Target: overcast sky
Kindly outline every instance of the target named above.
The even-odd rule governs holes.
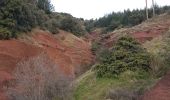
[[[145,6],[145,0],[51,0],[52,3],[55,7],[55,11],[58,12],[62,12],[69,13],[75,17],[87,19],[96,18],[102,17],[103,16],[114,11],[116,12],[121,11],[125,10],[123,9],[128,9],[128,8],[132,10],[132,9],[137,8],[144,8]],[[170,5],[170,0],[154,0],[157,4],[161,6],[166,5]],[[148,0],[148,6],[151,6],[151,1],[153,0]]]

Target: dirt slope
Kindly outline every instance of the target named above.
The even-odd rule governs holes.
[[[0,41],[0,100],[4,100],[5,97],[4,96],[2,92],[2,86],[5,85],[5,84],[8,80],[12,79],[12,78],[11,74],[10,74],[15,67],[16,65],[20,60],[35,56],[41,53],[42,51],[42,49],[38,47],[32,46],[34,45],[29,45],[25,43],[21,42],[17,40],[7,40],[5,41]]]
[[[102,37],[103,45],[105,45],[109,47],[113,46],[112,45],[116,40],[119,36],[125,33],[126,33],[132,36],[138,40],[138,41],[142,43],[148,40],[154,39],[153,38],[163,34],[164,33],[169,30],[170,26],[170,15],[164,14],[165,15],[161,15],[154,17],[156,18],[150,19],[138,25],[131,28],[125,28],[117,30],[114,31],[106,35],[103,35]]]
[[[142,99],[143,100],[170,100],[170,72],[162,78],[150,91],[146,92]]]
[[[35,44],[37,44],[44,49],[48,54],[58,65],[61,69],[65,73],[74,77],[74,76],[77,72],[77,74],[81,73],[78,71],[83,71],[82,68],[84,69],[82,65],[86,65],[90,64],[93,60],[93,56],[90,49],[91,48],[89,44],[81,39],[67,32],[62,31],[61,30],[59,35],[58,33],[55,37],[49,34],[43,32],[39,33],[38,34],[33,36],[33,40]]]
[[[3,85],[5,85],[8,80],[13,79],[12,75],[11,77],[11,73],[15,68],[17,63],[22,60],[39,55],[43,52],[47,53],[50,58],[58,65],[62,73],[69,76],[67,77],[71,77],[73,78],[78,74],[79,74],[85,70],[87,66],[83,65],[88,65],[92,63],[93,61],[93,56],[91,52],[89,43],[86,42],[79,38],[78,38],[70,33],[64,32],[65,31],[60,31],[60,33],[55,36],[47,32],[42,31],[38,30],[34,30],[36,31],[32,31],[33,35],[28,36],[24,36],[17,40],[1,40],[0,43],[0,100],[6,100],[2,89]]]

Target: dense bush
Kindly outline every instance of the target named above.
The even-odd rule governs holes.
[[[91,32],[92,31],[94,27],[94,22],[96,22],[92,19],[88,20],[85,20],[84,23],[85,27],[86,25],[85,29],[88,31],[86,32]]]
[[[53,11],[53,7],[50,2],[50,0],[5,0],[0,2],[0,27],[3,27],[3,32],[1,28],[1,38],[5,39],[17,37],[18,36],[17,33],[27,32],[32,30],[34,28],[38,27],[42,29],[47,30],[55,34],[56,33],[58,33],[58,28],[71,32],[78,36],[80,36],[84,34],[85,33],[85,29],[83,21],[73,17],[74,16],[72,16],[68,14],[51,12]],[[9,35],[9,33],[12,33],[12,35]],[[4,31],[4,30],[8,30],[8,32],[6,31]]]
[[[146,50],[142,48],[140,44],[132,38],[128,36],[123,36],[125,37],[121,37],[113,47],[109,54],[106,54],[108,55],[102,57],[101,62],[101,63],[95,66],[95,70],[98,77],[113,77],[118,75],[123,72],[128,70],[132,71],[136,71],[141,70],[148,72],[150,68],[149,66],[150,64],[150,57]]]
[[[86,30],[85,32],[85,26],[84,28],[80,20],[77,19],[73,17],[67,16],[69,17],[65,17],[60,23],[60,28],[69,32],[71,32],[75,35],[77,36],[81,36],[85,34]]]
[[[39,26],[46,21],[45,18],[44,18],[40,16],[45,16],[48,14],[44,13],[43,14],[44,10],[39,9],[37,6],[37,2],[33,2],[26,0],[5,0],[2,4],[1,2],[0,13],[1,17],[0,18],[0,26],[5,28],[12,33],[14,34],[9,38],[17,36],[16,33],[19,32],[25,32],[29,31],[33,28],[37,26]]]
[[[42,9],[43,10],[47,13],[52,13],[50,12],[54,10],[53,5],[52,6],[50,0],[37,0],[37,4],[38,8]]]
[[[58,26],[57,22],[56,24],[57,20],[53,18],[49,19],[48,21],[44,22],[43,27],[45,30],[49,30],[51,33],[56,34],[60,31],[58,30]]]
[[[10,31],[8,31],[8,29],[0,27],[0,37],[1,41],[3,39],[9,39],[11,36],[12,35]]]

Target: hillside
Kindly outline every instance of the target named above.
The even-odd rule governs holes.
[[[0,43],[0,87],[1,85],[0,92],[0,100],[4,100],[2,94],[2,89],[3,85],[6,85],[6,82],[13,78],[13,76],[11,76],[12,71],[14,70],[17,63],[22,60],[26,60],[27,59],[41,54],[45,52],[50,58],[53,61],[59,66],[60,72],[69,77],[74,78],[78,75],[82,74],[84,71],[88,69],[87,65],[90,65],[93,61],[93,56],[90,49],[90,44],[86,42],[82,39],[75,36],[70,33],[64,31],[60,31],[60,33],[56,35],[55,36],[47,32],[39,30],[36,30],[32,31],[31,35],[24,35],[19,38],[20,39],[5,40],[1,40]]]
[[[92,37],[96,37],[98,42],[101,42],[104,46],[111,47],[112,45],[117,39],[118,38],[123,34],[128,34],[135,38],[140,42],[142,43],[148,41],[148,40],[152,40],[153,38],[161,35],[169,30],[170,22],[170,15],[164,14],[160,15],[159,15],[154,18],[148,20],[143,22],[140,24],[130,28],[123,28],[115,30],[112,32],[106,33],[108,34],[101,34],[103,35],[99,34],[102,33],[102,32],[100,28],[91,33]],[[96,41],[95,38],[92,40]]]
[[[109,44],[113,43],[119,33],[126,33],[131,35],[138,40],[138,41],[143,43],[144,42],[148,40],[152,40],[153,38],[158,36],[161,35],[169,30],[170,22],[170,16],[165,14],[161,15],[154,17],[156,18],[150,19],[147,21],[143,22],[143,23],[138,25],[131,28],[127,28],[118,30],[112,32],[108,35],[104,36],[108,38],[105,45],[109,45]]]
[[[152,5],[155,9],[155,17],[152,13],[152,7],[148,9],[149,19],[146,21],[145,9],[136,9],[130,10],[128,9],[121,12],[113,12],[97,19],[86,20],[82,18],[76,18],[70,14],[54,11],[54,7],[51,3],[51,0],[1,0],[0,3],[0,100],[169,100],[170,76],[170,13],[170,6],[164,6]]]
[[[97,41],[99,43],[103,46],[106,47],[111,48],[119,38],[119,37],[123,36],[127,34],[133,37],[142,44],[143,48],[145,48],[151,55],[151,70],[150,74],[143,72],[139,74],[138,73],[129,71],[121,73],[117,78],[97,78],[94,69],[91,70],[86,73],[76,80],[75,84],[77,85],[76,89],[74,93],[75,100],[106,100],[104,99],[114,100],[117,98],[116,100],[169,100],[169,75],[167,72],[169,69],[169,37],[170,19],[170,15],[165,14],[161,15],[151,19],[131,28],[125,28],[113,31],[108,34],[103,34],[97,33],[101,30],[97,30],[92,33],[92,37],[97,37],[96,40],[93,39],[93,41]]]

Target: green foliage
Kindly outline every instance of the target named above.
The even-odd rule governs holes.
[[[77,100],[102,100],[111,99],[115,100],[114,96],[116,93],[116,97],[118,98],[122,97],[131,96],[131,95],[124,95],[127,91],[132,92],[136,92],[133,95],[137,96],[141,95],[151,87],[153,86],[156,81],[156,80],[151,77],[150,76],[147,72],[137,71],[136,72],[130,71],[129,70],[120,74],[120,76],[116,78],[107,78],[105,77],[99,78],[98,79],[93,71],[88,71],[88,72],[84,74],[76,80],[76,88],[74,92],[74,99]],[[117,90],[122,90],[122,92],[117,92]],[[119,100],[125,100],[123,99],[117,99]],[[130,100],[132,100],[131,98]],[[113,92],[114,91],[116,92]]]
[[[88,20],[85,20],[85,23],[84,23],[86,27],[85,27],[87,31],[87,32],[91,32],[92,31],[94,27],[94,22],[96,22],[92,19]]]
[[[59,31],[57,27],[58,27],[58,24],[56,22],[58,21],[56,19],[52,18],[50,19],[44,23],[43,28],[44,26],[44,29],[48,30],[54,34],[57,34]]]
[[[170,44],[169,46],[170,40],[170,31],[168,31],[168,32],[163,35],[164,36],[160,36],[156,38],[155,38],[152,40],[145,43],[144,46],[151,55],[151,69],[152,75],[159,78],[163,76],[169,71],[170,67]]]
[[[0,13],[2,16],[0,18],[1,27],[4,27],[14,34],[13,36],[12,34],[10,38],[16,36],[16,34],[14,33],[20,32],[24,32],[29,31],[34,27],[37,25],[37,21],[38,17],[36,17],[36,12],[39,10],[32,4],[27,2],[27,0],[6,0],[2,3],[1,4]]]
[[[94,54],[100,49],[101,45],[99,42],[93,42],[92,45],[91,49]]]
[[[84,24],[82,20],[75,18],[72,16],[68,14],[62,13],[53,13],[53,7],[50,2],[50,0],[4,0],[4,1],[0,3],[1,6],[0,11],[0,27],[3,27],[11,33],[13,33],[14,34],[10,35],[7,36],[11,36],[7,38],[12,38],[17,37],[17,33],[23,32],[27,32],[32,30],[32,28],[34,28],[38,27],[42,29],[47,30],[54,34],[58,33],[58,29],[60,28],[66,31],[72,32],[73,33],[78,36],[79,36],[83,35],[86,31],[85,30]],[[4,32],[6,31],[1,31]]]
[[[150,68],[149,69],[150,61],[150,57],[146,50],[142,48],[140,44],[132,38],[128,36],[123,36],[125,37],[121,37],[113,47],[110,53],[105,56],[104,55],[101,61],[101,64],[97,65],[96,64],[95,70],[98,77],[114,77],[127,70],[134,71],[142,70],[148,72]]]
[[[37,4],[38,8],[42,9],[43,10],[47,13],[52,13],[50,12],[54,10],[53,6],[50,1],[51,0],[38,0]]]
[[[8,31],[8,29],[0,27],[0,37],[1,41],[3,39],[9,39],[11,36],[12,35],[10,31]]]
[[[69,16],[67,17],[65,17],[60,23],[60,28],[69,32],[71,32],[75,35],[77,36],[81,36],[85,34],[85,28],[83,28],[83,26],[80,20],[77,19]]]
[[[129,27],[134,26],[141,23],[142,22],[146,20],[145,9],[137,9],[130,11],[132,10],[126,9],[128,10],[124,10],[124,12],[116,12],[118,13],[113,12],[100,18],[99,19],[86,21],[86,24],[85,25],[87,30],[90,31],[96,27],[105,27],[107,32],[104,33],[106,33],[112,31],[117,28],[122,27]],[[157,5],[155,5],[155,13],[158,15],[168,12],[170,8],[170,6],[166,6],[160,7]],[[152,8],[151,7],[148,11],[149,13],[149,17],[150,19],[153,15]]]
[[[100,62],[107,61],[105,60],[110,59],[107,57],[110,57],[111,51],[105,48],[106,47],[101,47],[101,49],[97,52],[96,53],[96,60]]]

